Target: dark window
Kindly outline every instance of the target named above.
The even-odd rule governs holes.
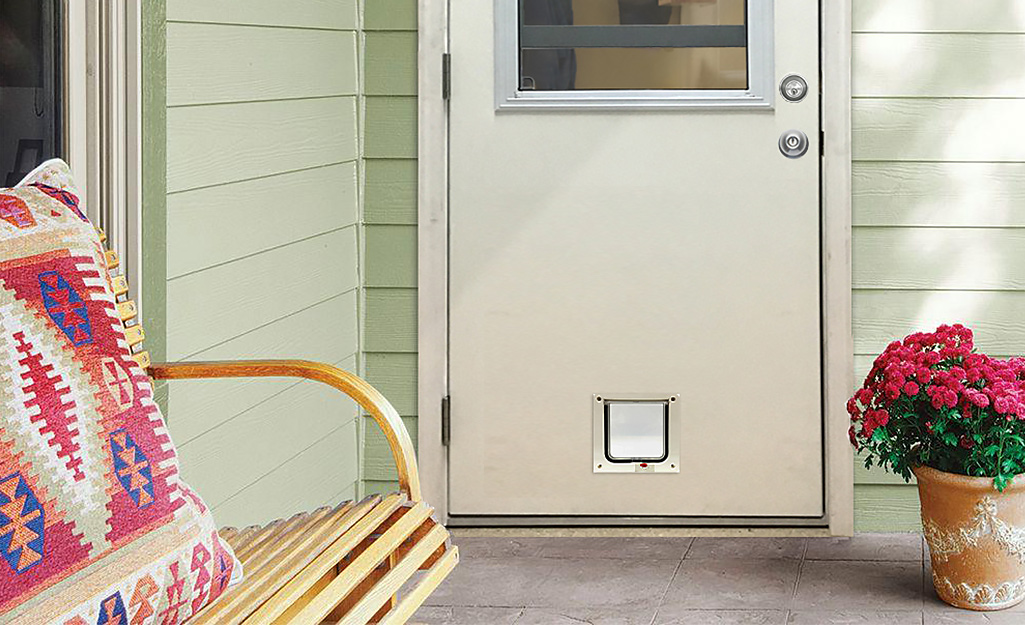
[[[39,163],[62,154],[62,115],[61,96],[62,82],[61,19],[60,0],[0,0],[0,186],[12,186]]]

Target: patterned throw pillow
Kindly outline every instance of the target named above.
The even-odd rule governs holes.
[[[16,625],[165,625],[181,623],[223,593],[238,565],[228,545],[220,541],[211,515],[201,499],[180,481],[176,452],[156,403],[148,375],[133,361],[116,308],[101,242],[85,215],[65,163],[50,160],[17,187],[0,190],[0,623]]]

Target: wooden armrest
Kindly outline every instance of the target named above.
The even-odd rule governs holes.
[[[317,381],[331,386],[345,393],[373,417],[386,436],[397,468],[400,487],[412,501],[420,501],[422,497],[414,448],[409,435],[398,413],[383,395],[367,382],[359,377],[331,365],[309,361],[295,360],[255,360],[247,361],[161,363],[152,364],[148,369],[152,378],[166,380],[255,377],[296,377]]]

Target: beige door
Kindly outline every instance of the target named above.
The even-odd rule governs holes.
[[[817,0],[470,0],[451,3],[450,202],[450,511],[453,518],[542,517],[569,523],[580,517],[820,517],[824,514],[820,350],[819,49]],[[672,407],[672,419],[650,421],[663,429],[667,454],[631,458],[630,441],[612,440],[616,413],[594,411],[603,396],[628,402],[642,397]],[[807,95],[793,102],[782,96],[780,82],[791,73],[806,80]],[[810,148],[801,157],[801,138],[791,130],[805,134]]]

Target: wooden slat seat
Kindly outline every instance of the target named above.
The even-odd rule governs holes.
[[[456,551],[447,547],[449,533],[430,517],[432,510],[423,503],[413,503],[400,493],[386,497],[374,496],[357,503],[350,502],[272,522],[264,527],[222,529],[221,537],[232,546],[246,573],[245,579],[190,622],[200,625],[218,623],[316,623],[327,621],[362,623],[375,621],[401,623],[413,612],[401,600],[411,597],[418,607],[417,597],[436,585],[432,577],[444,577],[455,563]],[[396,603],[395,596],[400,587],[420,568],[429,571]],[[370,592],[383,584],[388,591]]]
[[[154,364],[141,346],[145,333],[136,320],[137,306],[127,298],[128,284],[121,275],[112,280],[119,313],[126,327],[126,340],[136,360],[156,380],[204,379],[238,377],[296,377],[325,383],[347,394],[363,408],[381,428],[389,444],[398,473],[400,492],[298,514],[261,526],[222,529],[219,536],[231,546],[242,565],[244,579],[189,621],[198,625],[268,625],[272,624],[311,625],[327,622],[346,624],[385,623],[394,625],[405,623],[458,562],[458,549],[450,543],[449,532],[432,518],[433,509],[422,501],[413,444],[396,411],[383,396],[363,379],[329,365],[305,361],[264,361]],[[106,254],[110,270],[119,263],[116,254]],[[413,583],[409,583],[418,571],[424,571]]]

